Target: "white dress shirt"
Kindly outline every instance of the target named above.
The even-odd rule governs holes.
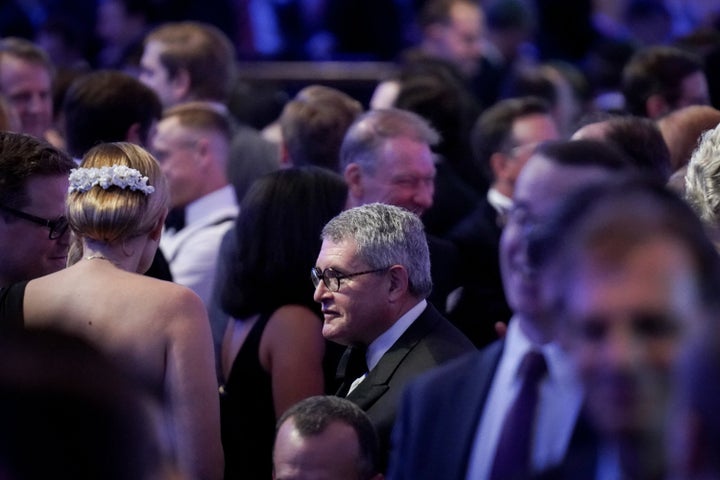
[[[168,262],[174,281],[190,288],[197,293],[208,307],[212,291],[220,244],[226,231],[230,229],[239,209],[233,188],[229,185],[200,198],[185,207],[186,226],[179,231],[165,230],[160,242],[160,247]]]
[[[534,471],[540,471],[555,465],[563,459],[569,443],[582,402],[582,390],[565,352],[556,344],[534,345],[522,332],[517,318],[513,318],[509,323],[502,355],[490,388],[483,411],[480,418],[472,448],[466,478],[474,480],[483,480],[489,477],[505,417],[521,387],[521,378],[517,375],[522,360],[527,352],[534,349],[543,353],[548,367],[548,375],[540,382],[538,413],[535,432],[532,441],[531,464]]]

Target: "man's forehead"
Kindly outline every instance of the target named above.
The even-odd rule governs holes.
[[[540,154],[534,154],[530,158],[518,177],[514,193],[514,200],[516,204],[525,206],[538,215],[546,215],[573,192],[588,186],[608,181],[616,175],[611,171],[595,165],[566,165],[555,162]]]

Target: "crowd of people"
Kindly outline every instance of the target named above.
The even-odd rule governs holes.
[[[259,479],[664,479],[720,478],[720,420],[714,407],[720,399],[720,77],[720,11],[705,3],[628,0],[623,9],[597,2],[572,2],[577,22],[558,29],[555,2],[539,0],[440,0],[381,2],[211,2],[204,11],[189,1],[174,11],[166,1],[101,0],[84,6],[100,40],[92,56],[66,30],[55,2],[11,2],[0,7],[0,383],[0,478],[39,478],[63,472],[75,478]],[[235,93],[239,60],[331,57],[396,59],[395,74],[378,80],[368,102],[321,82],[278,96],[252,124]],[[388,14],[373,45],[346,20],[372,6]],[[52,34],[65,41],[65,52],[47,40]],[[81,0],[64,6],[83,10]]]

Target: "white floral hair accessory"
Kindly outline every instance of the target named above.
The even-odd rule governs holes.
[[[148,176],[143,176],[138,170],[122,165],[115,165],[98,168],[77,168],[71,170],[69,178],[70,185],[68,190],[70,193],[77,192],[86,192],[95,186],[99,186],[105,190],[112,186],[138,191],[148,195],[154,192],[155,188],[147,184],[148,180]]]

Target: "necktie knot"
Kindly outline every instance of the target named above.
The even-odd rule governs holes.
[[[524,356],[519,369],[519,373],[522,380],[530,384],[536,384],[544,377],[547,372],[547,365],[543,354],[536,351],[530,351]]]

